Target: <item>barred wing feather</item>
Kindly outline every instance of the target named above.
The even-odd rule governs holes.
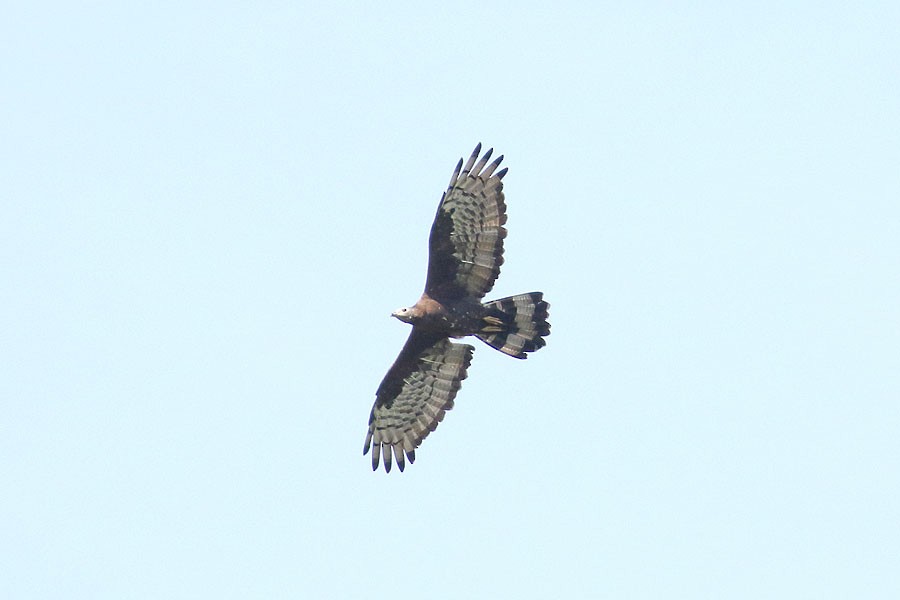
[[[426,289],[428,295],[443,302],[457,300],[467,296],[480,299],[492,288],[503,262],[503,242],[507,232],[503,226],[507,219],[502,180],[508,169],[496,171],[504,157],[502,155],[488,165],[492,152],[491,148],[478,160],[481,147],[479,143],[465,165],[460,160],[439,205],[431,231],[429,243],[430,253]]]
[[[414,328],[403,349],[376,392],[376,400],[370,415],[368,431],[363,450],[364,455],[372,450],[372,468],[376,471],[382,458],[386,472],[391,471],[392,457],[403,472],[406,457],[412,463],[415,459],[415,450],[444,417],[446,411],[451,409],[472,358],[473,346],[453,343],[448,338]]]

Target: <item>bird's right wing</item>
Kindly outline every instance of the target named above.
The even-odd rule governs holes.
[[[368,431],[364,445],[364,454],[374,447],[372,454],[372,470],[377,470],[382,456],[386,472],[391,471],[392,453],[401,472],[405,466],[404,452],[411,464],[415,459],[415,449],[443,418],[446,411],[452,409],[454,399],[467,373],[474,349],[471,345],[451,343],[447,337],[422,331],[414,327],[403,349],[377,390],[375,402],[370,415]]]

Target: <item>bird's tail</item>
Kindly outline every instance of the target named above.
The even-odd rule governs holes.
[[[476,336],[487,344],[504,353],[517,358],[526,359],[528,353],[538,350],[546,344],[542,336],[550,335],[550,325],[547,321],[549,304],[542,300],[542,292],[533,292],[496,300],[483,304],[487,314],[483,317],[483,326]]]

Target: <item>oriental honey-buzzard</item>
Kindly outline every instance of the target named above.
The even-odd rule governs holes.
[[[449,339],[473,335],[505,354],[522,359],[545,345],[543,337],[549,335],[548,303],[542,300],[542,292],[533,292],[482,303],[481,299],[493,286],[503,262],[503,241],[507,233],[503,226],[507,219],[502,180],[508,169],[497,171],[503,156],[488,164],[492,149],[478,159],[482,147],[479,143],[466,163],[459,161],[439,205],[429,237],[429,261],[424,293],[415,305],[395,311],[392,316],[413,325],[412,332],[396,360],[377,389],[363,450],[364,455],[372,449],[372,468],[377,471],[381,458],[388,473],[393,459],[402,472],[406,459],[414,463],[416,449],[453,406],[454,398],[467,374],[474,349],[472,345],[453,343]]]

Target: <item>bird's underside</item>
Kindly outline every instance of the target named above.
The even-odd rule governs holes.
[[[403,471],[406,460],[415,461],[415,450],[451,408],[471,361],[474,349],[470,344],[454,343],[449,339],[473,335],[504,354],[523,359],[546,344],[543,336],[549,335],[548,307],[539,291],[483,303],[482,298],[493,286],[503,262],[506,214],[502,183],[506,168],[496,172],[503,156],[488,164],[492,149],[479,159],[480,143],[465,164],[460,160],[439,205],[429,239],[429,261],[425,290],[417,304],[394,312],[393,316],[414,326],[408,340],[377,390],[364,447],[364,455],[372,448],[372,466],[376,471],[382,458],[388,473],[394,460]]]

